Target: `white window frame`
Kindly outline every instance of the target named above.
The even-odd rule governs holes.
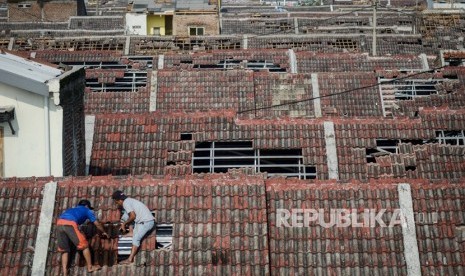
[[[212,173],[224,170],[236,168],[251,168],[254,172],[261,173],[266,172],[269,177],[277,175],[292,177],[297,177],[300,179],[317,179],[316,166],[304,164],[302,154],[275,154],[265,153],[267,150],[253,149],[251,141],[216,141],[207,143],[211,145],[202,148],[196,147],[192,157],[192,169],[193,173],[199,172],[198,169],[202,169],[206,172]],[[275,171],[277,167],[284,168],[289,168],[289,172],[268,172],[267,168]],[[230,143],[231,145],[227,147],[221,146],[217,146],[219,143]],[[234,143],[244,143],[245,146],[234,146]],[[289,160],[285,162],[279,162],[279,160]],[[230,155],[225,155],[226,152],[230,152]],[[249,146],[245,145],[250,142]],[[300,150],[298,149],[289,149],[292,150]]]
[[[440,131],[436,131],[436,138],[440,145],[441,144],[447,144],[460,146],[464,146],[465,144],[465,131],[463,130],[438,130]]]

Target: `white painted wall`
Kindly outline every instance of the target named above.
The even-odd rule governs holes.
[[[126,29],[127,35],[147,35],[147,18],[146,14],[128,13],[126,15]]]
[[[16,132],[13,136],[8,123],[1,123],[4,130],[4,177],[11,177],[48,176],[48,172],[46,172],[46,158],[45,154],[46,150],[45,130],[44,97],[40,95],[1,83],[0,84],[0,105],[5,106],[10,105],[15,107],[15,118],[12,122],[13,127]],[[51,174],[55,176],[62,176],[63,171],[62,158],[62,108],[53,104],[53,99],[49,99],[50,121],[51,159]]]

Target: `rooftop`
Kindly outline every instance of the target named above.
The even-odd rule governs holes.
[[[200,175],[169,179],[146,176],[117,178],[105,176],[99,177],[52,179],[2,179],[0,197],[3,203],[0,209],[7,232],[0,233],[0,242],[4,248],[2,255],[2,270],[12,274],[31,274],[34,254],[43,254],[41,260],[47,257],[46,274],[60,274],[60,264],[54,237],[54,223],[61,212],[68,207],[75,206],[80,199],[87,198],[95,205],[97,215],[111,235],[111,240],[101,240],[90,227],[83,228],[90,236],[94,262],[104,267],[97,275],[136,273],[140,275],[161,273],[172,274],[194,274],[215,275],[219,273],[249,275],[276,275],[309,272],[320,275],[335,272],[361,276],[368,273],[391,274],[407,274],[416,269],[422,273],[444,273],[461,274],[464,261],[460,256],[464,246],[461,226],[465,221],[465,214],[459,203],[465,199],[464,180],[432,182],[425,180],[405,179],[401,180],[389,179],[376,183],[289,180],[280,178],[265,180],[260,175],[246,176],[237,171],[224,174]],[[131,196],[144,202],[153,211],[157,223],[173,223],[172,244],[171,249],[156,249],[156,235],[151,235],[143,242],[134,266],[116,266],[119,236],[113,223],[119,220],[119,212],[109,196],[116,189],[122,189]],[[301,208],[322,209],[326,217],[335,209],[357,210],[360,215],[366,210],[381,212],[380,221],[389,223],[398,209],[406,212],[407,226],[400,223],[385,228],[378,222],[372,227],[327,227],[320,223],[311,223],[306,227],[291,227],[280,225],[278,212],[296,212]],[[41,202],[53,200],[52,229],[47,252],[33,252],[39,242],[36,237],[39,228],[44,227],[41,211]],[[82,258],[77,255],[72,258],[71,275],[85,272]],[[44,188],[57,186],[56,194],[43,194]],[[410,199],[413,204],[406,208],[403,204]],[[413,234],[406,230],[413,229]]]

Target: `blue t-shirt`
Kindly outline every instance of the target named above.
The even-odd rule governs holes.
[[[96,218],[93,212],[85,206],[76,206],[78,207],[71,208],[66,210],[59,218],[62,219],[75,222],[79,225],[84,223],[88,218],[91,223],[96,222]]]

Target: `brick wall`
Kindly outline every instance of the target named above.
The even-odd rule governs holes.
[[[85,175],[85,157],[84,112],[84,100],[85,78],[85,73],[84,69],[82,69],[61,80],[60,85],[61,89],[60,94],[60,104],[63,108],[63,175]]]
[[[70,16],[77,16],[77,1],[62,1],[46,2],[44,3],[43,12],[42,12],[39,4],[35,1],[26,1],[28,2],[14,3],[8,3],[9,15],[9,22],[30,22],[45,21],[60,22],[67,21]],[[18,5],[23,5],[26,4],[31,7],[18,7]]]
[[[218,16],[215,14],[191,14],[189,15],[175,15],[173,18],[173,31],[175,35],[184,36],[189,36],[188,29],[190,27],[204,27],[204,35],[219,35],[219,25]]]

